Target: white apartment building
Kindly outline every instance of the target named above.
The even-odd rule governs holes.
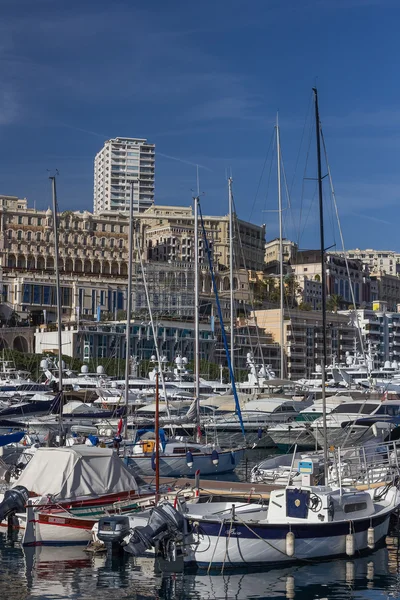
[[[388,311],[387,302],[373,302],[373,309],[359,309],[355,311],[340,311],[340,314],[344,314],[348,316],[349,320],[359,329],[363,338],[366,351],[370,347],[373,354],[376,368],[383,365],[384,361],[400,361],[400,312]],[[400,310],[400,304],[396,308]]]
[[[143,212],[154,204],[155,152],[155,145],[148,143],[146,139],[126,138],[114,138],[106,141],[103,147],[95,157],[94,168],[94,213],[98,214],[105,211],[125,211],[129,208],[131,185],[133,181],[134,193],[134,209]]]
[[[349,250],[345,252],[341,251],[330,251],[331,254],[337,254],[342,255],[346,254],[349,259],[356,259],[360,260],[369,267],[369,271],[372,273],[379,272],[384,272],[389,275],[395,275],[400,274],[400,254],[396,252],[388,250],[360,249],[357,248],[353,250]]]

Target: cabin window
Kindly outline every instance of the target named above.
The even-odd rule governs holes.
[[[353,503],[345,504],[344,509],[344,513],[348,513],[360,511],[367,509],[367,502],[355,502],[357,503]]]
[[[192,454],[196,453],[200,453],[201,452],[200,449],[191,447],[186,448],[184,447],[175,447],[173,450],[173,454],[182,454],[180,455],[186,454],[189,450]]]

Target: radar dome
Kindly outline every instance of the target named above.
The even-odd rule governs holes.
[[[316,371],[317,373],[321,373],[322,371],[321,365],[317,365],[316,367]]]
[[[150,358],[151,361],[154,362],[156,361],[156,356],[154,355],[153,354]]]
[[[99,365],[96,370],[96,373],[100,375],[104,374],[104,367],[101,365]]]
[[[49,367],[49,363],[47,359],[42,359],[40,363],[40,368],[44,370],[47,370]]]
[[[83,374],[87,374],[88,372],[88,366],[86,365],[82,365],[81,369],[81,373]]]
[[[385,369],[389,369],[391,368],[391,364],[390,361],[385,361],[384,366]]]
[[[395,359],[392,363],[392,368],[397,370],[399,365],[398,364],[398,363]]]

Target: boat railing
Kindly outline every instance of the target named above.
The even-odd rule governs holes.
[[[362,446],[346,449],[338,448],[333,450],[332,455],[332,461],[330,469],[330,482],[334,484],[339,484],[341,479],[342,485],[365,485],[369,487],[376,484],[392,481],[399,477],[400,445],[400,440],[366,446]]]

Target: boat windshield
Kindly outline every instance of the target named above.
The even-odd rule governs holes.
[[[331,413],[340,414],[370,414],[377,408],[377,404],[369,403],[344,403],[335,408]]]

